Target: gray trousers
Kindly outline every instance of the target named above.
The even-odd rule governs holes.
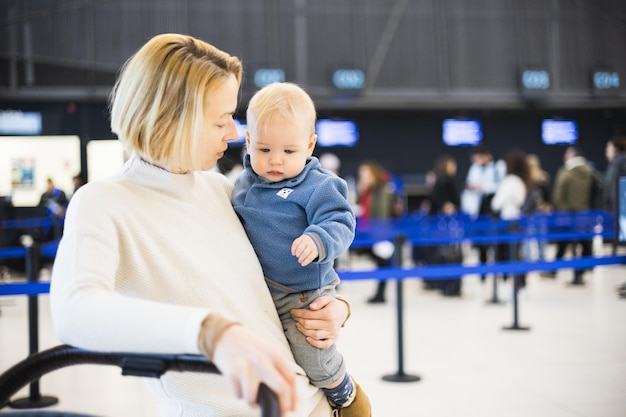
[[[294,293],[288,293],[269,288],[282,324],[283,328],[296,362],[304,369],[311,383],[315,386],[321,388],[326,387],[343,378],[346,372],[346,366],[343,358],[336,348],[335,344],[326,349],[316,348],[308,343],[305,336],[296,328],[296,322],[290,314],[290,310],[296,308],[307,308],[312,301],[325,294],[335,296],[335,285],[328,285],[318,289]]]

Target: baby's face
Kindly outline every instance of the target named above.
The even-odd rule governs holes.
[[[307,160],[312,154],[316,140],[316,135],[311,133],[302,123],[295,124],[289,120],[279,119],[256,127],[255,131],[247,131],[247,147],[253,169],[256,174],[271,182],[279,182],[297,176],[303,170]]]

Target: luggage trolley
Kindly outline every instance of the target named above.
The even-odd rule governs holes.
[[[9,404],[10,398],[25,386],[36,381],[42,376],[53,371],[70,366],[84,364],[109,365],[121,367],[122,375],[159,378],[167,371],[219,373],[217,367],[203,356],[186,354],[151,354],[135,353],[101,352],[86,350],[68,345],[60,345],[33,354],[13,366],[0,375],[0,409]],[[260,385],[257,401],[260,407],[262,417],[281,417],[280,407],[275,393],[264,384]],[[20,411],[14,412],[0,412],[1,417],[90,417],[83,415],[68,413],[33,410],[29,412]]]

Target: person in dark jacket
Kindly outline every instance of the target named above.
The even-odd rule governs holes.
[[[554,186],[552,201],[555,211],[576,213],[590,209],[590,192],[593,179],[593,173],[589,167],[586,159],[579,148],[575,146],[568,146],[565,151],[564,156],[564,164],[557,173]],[[587,239],[582,239],[571,242],[565,241],[559,241],[557,245],[556,259],[562,259],[570,242],[575,255],[576,253],[576,245],[581,247],[581,256],[585,257],[592,256],[592,241]],[[584,270],[580,269],[574,271],[574,277],[571,285],[584,285],[583,275]]]
[[[616,137],[610,140],[606,147],[611,147],[613,151],[607,153],[608,163],[605,176],[603,197],[604,207],[608,212],[613,213],[615,209],[617,183],[620,176],[626,176],[626,136],[622,137]]]
[[[433,171],[435,179],[429,198],[430,203],[429,216],[450,216],[456,214],[460,208],[460,191],[456,181],[457,165],[456,160],[451,156],[446,154],[439,157],[436,161]],[[462,263],[462,252],[460,244],[452,243],[446,245],[424,247],[424,259],[427,264],[458,264]],[[426,288],[437,289],[445,296],[461,296],[461,278],[455,278],[427,281],[425,283]]]
[[[51,215],[62,217],[64,214],[68,203],[68,199],[65,192],[61,189],[57,188],[52,178],[48,178],[46,191],[41,195],[39,205],[41,207],[46,207]]]

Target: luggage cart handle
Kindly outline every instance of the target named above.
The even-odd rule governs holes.
[[[36,353],[19,362],[0,375],[0,409],[9,403],[10,398],[22,388],[46,374],[65,367],[84,364],[111,365],[121,367],[122,375],[158,378],[168,371],[185,372],[199,372],[219,374],[217,367],[203,356],[186,354],[153,354],[91,351],[68,345],[60,345]],[[281,417],[280,408],[276,394],[265,384],[260,384],[257,401],[263,417]]]

